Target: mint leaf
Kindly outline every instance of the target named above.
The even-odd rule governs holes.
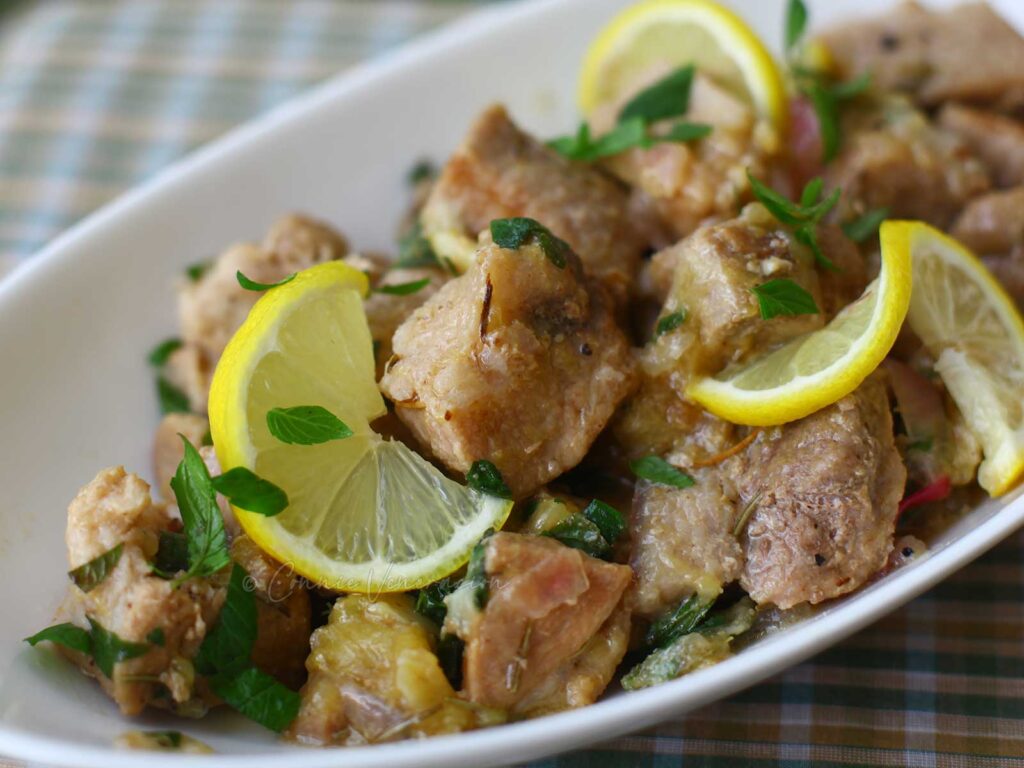
[[[795,229],[794,235],[797,240],[808,247],[811,251],[817,264],[829,271],[834,272],[840,272],[839,268],[826,256],[818,241],[816,225],[809,223],[801,226]]]
[[[185,273],[189,280],[194,283],[199,281],[211,267],[211,261],[201,261],[187,267]]]
[[[123,541],[111,549],[94,558],[86,563],[68,572],[69,578],[84,592],[89,592],[104,580],[109,573],[115,568],[121,557],[124,548]]]
[[[214,692],[233,708],[248,718],[279,734],[288,727],[298,714],[301,702],[299,694],[289,689],[272,677],[255,667],[251,666],[234,674],[219,674],[210,678],[210,683]]]
[[[575,136],[563,137],[550,141],[547,145],[566,157],[584,162],[592,162],[605,157],[613,156],[634,148],[648,149],[656,143],[669,142],[687,142],[706,137],[712,130],[711,126],[684,122],[673,126],[664,134],[655,136],[649,133],[647,123],[640,117],[629,119],[616,125],[612,130],[596,139],[591,138],[589,126],[586,122],[581,124]]]
[[[236,562],[232,568],[224,605],[215,623],[204,639],[195,660],[195,667],[201,674],[210,675],[236,673],[249,666],[251,653],[257,636],[257,608],[254,593],[247,588],[247,572]]]
[[[288,497],[284,490],[257,475],[244,467],[236,467],[211,480],[215,490],[224,496],[236,507],[269,517],[281,513],[288,505]]]
[[[292,281],[298,275],[294,272],[281,280],[274,283],[260,283],[247,278],[239,269],[236,273],[236,278],[241,287],[249,291],[260,292],[284,285]]]
[[[147,358],[149,363],[155,367],[160,367],[164,365],[172,353],[183,346],[182,340],[178,338],[169,338],[162,342],[152,349]]]
[[[639,118],[649,124],[668,118],[684,115],[689,108],[689,99],[696,67],[691,64],[675,70],[660,80],[636,94],[620,111],[617,119],[620,124],[631,119]]]
[[[655,327],[654,338],[657,338],[678,328],[684,323],[687,317],[687,313],[685,309],[662,316],[657,322]]]
[[[694,594],[680,603],[674,610],[658,618],[650,627],[645,638],[646,645],[651,648],[660,648],[666,646],[683,635],[689,634],[701,622],[713,605],[715,600],[703,600],[699,595]]]
[[[489,528],[484,534],[481,539],[474,547],[467,565],[466,574],[459,587],[466,585],[473,590],[475,602],[480,609],[485,608],[489,595],[489,582],[485,567],[486,551],[486,542],[495,531]]]
[[[166,638],[164,630],[160,627],[156,627],[146,635],[146,640],[151,644],[161,647],[165,646]]]
[[[186,413],[190,411],[190,404],[188,396],[163,376],[163,375],[157,376],[157,392],[161,413],[165,415],[171,413],[182,412]]]
[[[184,445],[184,455],[170,484],[178,505],[187,539],[188,555],[188,570],[177,580],[180,582],[192,577],[212,575],[230,563],[227,545],[227,539],[213,484],[205,464],[197,451],[187,439],[179,435]]]
[[[440,262],[430,243],[424,235],[420,222],[416,221],[405,235],[400,239],[398,257],[394,266],[405,268],[426,267],[441,267]]]
[[[124,640],[114,633],[107,630],[91,617],[87,617],[90,625],[91,654],[97,666],[107,677],[112,679],[114,667],[119,662],[138,657],[148,652],[151,647],[146,643],[137,643]]]
[[[630,462],[629,466],[634,475],[651,482],[683,489],[693,486],[695,482],[692,477],[673,466],[663,459],[655,455],[650,455]]]
[[[47,641],[61,645],[84,654],[90,654],[92,645],[88,631],[71,623],[63,623],[48,627],[33,635],[23,640],[34,647],[38,642]]]
[[[707,137],[713,130],[713,126],[699,123],[682,122],[671,126],[668,131],[653,137],[655,141],[660,143],[664,142],[685,143],[701,139]]]
[[[611,544],[617,541],[625,531],[626,526],[621,513],[615,507],[596,499],[590,502],[587,507],[582,510],[581,514],[597,526],[604,538]]]
[[[468,487],[474,491],[509,500],[513,498],[512,492],[505,483],[498,469],[492,462],[485,460],[478,460],[473,463],[466,476]]]
[[[491,220],[490,230],[494,243],[504,249],[516,250],[527,244],[535,244],[539,245],[551,263],[560,269],[565,268],[571,248],[567,243],[554,235],[545,227],[534,219],[523,217]]]
[[[158,548],[152,565],[154,572],[165,578],[172,578],[176,573],[188,570],[188,539],[183,533],[168,531],[160,531],[158,541]]]
[[[314,445],[350,437],[354,432],[336,416],[324,407],[313,405],[283,408],[273,408],[266,414],[266,423],[271,434],[280,441],[288,444],[305,445]]]
[[[423,588],[418,592],[414,610],[432,621],[439,626],[443,625],[447,612],[447,607],[443,600],[454,590],[455,586],[449,577],[445,577]]]
[[[751,289],[757,298],[761,317],[766,320],[779,316],[794,316],[814,314],[818,314],[819,310],[812,295],[792,280],[787,278],[781,278],[768,281]]]
[[[548,530],[544,531],[542,535],[553,538],[566,546],[577,549],[594,558],[605,558],[610,554],[611,546],[602,534],[600,528],[593,522],[579,513],[574,513],[564,519]]]
[[[809,15],[803,0],[790,0],[787,9],[784,40],[786,52],[791,52],[801,40],[805,32]]]
[[[768,210],[771,215],[781,223],[788,226],[798,226],[806,222],[806,217],[803,209],[753,176],[748,169],[747,176],[753,192],[758,201]]]
[[[862,243],[876,234],[882,223],[889,217],[890,209],[885,207],[868,211],[857,218],[842,225],[842,229],[849,239],[857,243]]]
[[[774,218],[784,225],[793,229],[796,239],[810,248],[817,263],[831,271],[838,271],[834,264],[823,252],[817,238],[817,227],[821,220],[833,209],[840,199],[840,190],[836,189],[825,199],[819,200],[823,187],[822,179],[814,179],[805,186],[799,203],[792,202],[754,177],[748,170],[747,175],[755,196]]]
[[[430,277],[398,284],[382,285],[374,289],[374,292],[384,294],[402,296],[411,295],[421,290],[430,283]]]

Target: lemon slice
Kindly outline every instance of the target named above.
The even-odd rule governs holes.
[[[209,408],[213,441],[223,471],[242,465],[286,490],[291,504],[278,516],[268,517],[234,508],[241,525],[258,546],[300,574],[337,592],[397,592],[421,587],[461,567],[487,528],[502,526],[513,503],[471,490],[452,480],[401,442],[384,440],[370,428],[371,421],[387,412],[375,381],[372,341],[361,301],[369,286],[363,273],[336,261],[303,271],[292,281],[266,292],[224,351],[212,381]],[[352,437],[311,445],[281,443],[268,430],[266,415],[272,408],[319,405],[341,419],[353,431]]]
[[[909,324],[936,360],[936,370],[982,447],[985,456],[978,473],[979,484],[994,497],[1009,491],[1024,474],[1024,321],[1011,298],[979,260],[957,241],[921,222],[888,222],[883,228],[883,242],[887,237],[893,247],[912,253],[914,290],[908,315]]]
[[[846,307],[825,327],[792,340],[780,348],[741,367],[728,369],[716,377],[697,379],[688,389],[688,396],[716,415],[733,423],[756,426],[776,425],[799,419],[835,402],[855,390],[881,363],[893,345],[908,311],[911,291],[911,269],[909,251],[895,246],[890,236],[887,240],[883,224],[881,272],[856,301]]]
[[[787,118],[786,92],[783,78],[772,56],[754,33],[736,14],[711,0],[645,0],[623,11],[604,27],[592,43],[585,57],[578,88],[578,102],[583,113],[588,116],[600,105],[616,101],[645,74],[658,65],[679,66],[694,63],[700,72],[748,103],[782,134]]]

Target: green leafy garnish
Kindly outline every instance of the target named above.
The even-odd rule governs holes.
[[[422,279],[398,284],[382,285],[374,289],[374,292],[384,294],[400,296],[404,296],[413,294],[425,288],[430,282],[430,278],[428,277]]]
[[[485,567],[486,547],[487,541],[494,532],[492,528],[484,533],[481,539],[473,548],[467,566],[466,574],[460,585],[472,590],[475,602],[478,608],[483,609],[486,605],[489,594],[489,582]]]
[[[792,280],[787,278],[781,278],[768,281],[751,289],[757,299],[761,317],[766,320],[779,316],[793,316],[815,314],[819,314],[819,310],[812,295]]]
[[[857,243],[863,243],[877,233],[882,223],[888,218],[890,211],[886,206],[868,211],[857,218],[842,225],[842,229],[848,238]]]
[[[253,665],[234,675],[216,675],[210,679],[211,689],[230,706],[248,718],[275,732],[281,733],[293,722],[299,711],[301,700],[299,694],[286,687],[271,676],[263,672]]]
[[[611,546],[594,523],[579,513],[575,513],[564,519],[542,534],[552,538],[565,545],[582,551],[592,557],[605,559],[611,551]]]
[[[187,267],[185,273],[191,282],[198,282],[209,269],[211,265],[210,261],[201,261]]]
[[[184,571],[188,569],[188,540],[184,533],[168,531],[160,531],[159,535],[157,552],[152,565],[154,572],[166,578],[172,578],[174,574]]]
[[[245,467],[236,467],[212,480],[215,490],[227,498],[231,504],[242,509],[269,517],[279,514],[288,506],[288,498],[285,491],[271,482],[260,477]]]
[[[432,621],[439,626],[443,625],[447,612],[447,607],[444,600],[456,587],[448,576],[421,589],[418,593],[415,605],[415,610]]]
[[[273,436],[285,444],[314,445],[350,437],[354,432],[336,416],[325,408],[315,405],[273,408],[266,415],[267,426]]]
[[[929,437],[915,440],[907,444],[906,449],[908,451],[930,452],[933,448],[933,439]]]
[[[150,644],[162,647],[165,645],[166,641],[165,633],[162,627],[156,627],[146,635],[146,639]]]
[[[431,160],[423,158],[415,163],[408,173],[407,178],[410,184],[415,185],[420,182],[434,178],[437,174],[437,169]]]
[[[655,339],[682,326],[688,316],[686,310],[679,310],[663,316],[658,319],[655,328],[654,337]]]
[[[399,241],[399,248],[398,257],[395,263],[397,267],[407,268],[426,267],[437,267],[441,266],[437,256],[428,240],[423,234],[422,227],[419,221],[416,221]]]
[[[663,134],[652,134],[644,120],[640,118],[630,118],[599,137],[592,139],[589,124],[583,121],[575,135],[557,138],[547,144],[564,156],[574,160],[585,162],[593,162],[602,158],[617,155],[633,148],[647,149],[658,143],[667,142],[684,143],[706,137],[712,130],[711,126],[687,122],[679,123],[671,127]]]
[[[819,265],[831,271],[838,271],[835,266],[822,250],[817,238],[817,227],[825,216],[832,210],[839,201],[840,190],[836,189],[826,199],[820,199],[823,188],[822,179],[814,179],[805,186],[799,203],[792,202],[754,177],[748,170],[747,175],[755,196],[774,218],[784,225],[793,229],[795,238],[809,247]]]
[[[612,506],[594,498],[580,514],[597,526],[603,536],[610,544],[614,544],[624,532],[626,527],[624,520],[620,512]]]
[[[680,637],[693,631],[710,610],[715,601],[702,599],[699,595],[694,594],[680,603],[675,609],[656,620],[650,627],[645,638],[646,645],[651,648],[661,648],[671,643]]]
[[[141,733],[154,745],[163,749],[178,749],[182,746],[183,734],[178,731],[164,730],[166,731],[146,731]]]
[[[655,83],[636,94],[621,110],[618,116],[619,123],[638,118],[650,124],[660,120],[683,115],[688,111],[691,88],[696,68],[691,64],[675,70]]]
[[[99,669],[109,678],[113,677],[114,666],[119,662],[140,656],[146,653],[150,648],[149,644],[125,641],[114,633],[107,630],[91,617],[87,617],[91,628],[89,634],[91,648],[89,652]]]
[[[183,346],[182,340],[178,338],[169,338],[162,342],[152,349],[147,358],[150,364],[156,367],[163,366],[167,361],[172,353]]]
[[[699,123],[682,122],[671,126],[668,130],[663,133],[655,135],[652,138],[655,143],[686,143],[704,138],[711,134],[713,129],[711,125]]]
[[[511,500],[513,496],[511,491],[504,481],[498,469],[492,462],[485,460],[478,460],[473,462],[466,476],[467,484],[471,490],[505,499]]]
[[[184,456],[170,484],[179,508],[187,541],[188,567],[184,574],[176,579],[179,584],[189,578],[212,575],[230,563],[222,516],[216,500],[216,491],[206,466],[198,452],[187,439],[181,436],[184,447]]]
[[[90,654],[92,645],[90,636],[88,631],[71,623],[60,623],[46,628],[23,640],[33,646],[42,641],[48,641],[85,654]]]
[[[111,549],[101,554],[84,564],[68,572],[69,578],[84,592],[89,592],[103,581],[106,577],[117,565],[123,552],[124,543],[120,543]]]
[[[281,280],[274,283],[262,283],[254,281],[247,277],[239,270],[236,273],[236,278],[241,287],[249,291],[260,292],[284,285],[295,279],[298,273],[293,273],[289,275]]]
[[[808,18],[808,12],[803,0],[790,0],[787,9],[784,38],[786,51],[791,53],[803,36],[806,29]]]
[[[634,475],[651,482],[683,489],[691,487],[696,483],[693,478],[672,465],[659,456],[651,455],[629,462],[629,466]]]
[[[491,220],[490,230],[494,243],[501,248],[515,250],[527,244],[535,244],[539,245],[551,263],[560,269],[565,268],[571,248],[566,242],[553,234],[545,227],[534,219],[522,217]]]
[[[187,395],[163,376],[159,375],[157,378],[157,391],[160,408],[162,414],[182,412],[186,413],[190,411],[190,403]]]

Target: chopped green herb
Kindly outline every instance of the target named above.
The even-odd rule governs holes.
[[[87,617],[91,628],[89,635],[91,643],[91,655],[97,666],[108,678],[112,678],[114,667],[119,662],[140,656],[149,651],[150,647],[147,643],[138,643],[126,641],[122,639],[114,633],[107,630],[91,617]]]
[[[177,338],[169,338],[162,342],[152,349],[147,358],[150,364],[156,367],[164,366],[171,354],[183,346],[182,340]]]
[[[406,268],[425,267],[436,267],[441,265],[429,241],[424,235],[420,222],[416,221],[405,235],[400,239],[398,258],[394,264],[398,267]]]
[[[208,471],[198,452],[183,435],[184,455],[170,484],[178,505],[187,539],[188,555],[188,570],[176,580],[180,583],[190,578],[212,575],[230,563],[225,530],[214,487]]]
[[[288,444],[307,445],[314,445],[350,437],[353,433],[351,429],[335,415],[323,407],[314,405],[283,408],[273,408],[266,414],[266,423],[271,434],[280,441]]]
[[[622,109],[618,116],[619,124],[638,118],[649,124],[665,119],[684,115],[689,108],[689,99],[696,67],[691,64],[675,70],[660,80],[636,94]]]
[[[260,477],[245,467],[236,467],[212,480],[215,490],[225,496],[233,506],[268,517],[280,514],[289,504],[286,492],[276,485]]]
[[[603,536],[610,544],[614,544],[624,532],[626,527],[623,517],[619,511],[607,503],[594,499],[582,510],[581,514],[597,526]]]
[[[186,269],[186,274],[191,282],[198,282],[209,269],[211,265],[210,261],[202,261],[189,266]]]
[[[654,338],[658,338],[663,335],[679,328],[685,321],[687,317],[687,311],[684,309],[662,316],[657,322],[655,327]]]
[[[250,666],[240,672],[229,675],[219,674],[210,678],[210,683],[214,692],[234,709],[250,719],[277,733],[285,730],[297,716],[301,702],[299,694],[289,689],[272,677],[253,666]]]
[[[428,159],[421,159],[415,163],[409,172],[407,177],[410,184],[415,185],[423,181],[434,178],[437,174],[437,170],[433,162]]]
[[[208,427],[206,431],[205,431],[201,440],[201,445],[207,447],[212,447],[213,445],[212,432]]]
[[[779,316],[793,316],[815,314],[819,314],[819,310],[812,295],[792,280],[787,278],[781,278],[768,281],[751,289],[757,299],[761,317],[766,320]]]
[[[474,547],[467,565],[466,574],[460,587],[466,585],[473,590],[474,600],[478,608],[483,609],[486,605],[489,594],[489,582],[485,567],[486,549],[486,542],[494,532],[493,529],[489,529]]]
[[[915,440],[907,444],[906,449],[908,451],[930,452],[933,448],[933,439],[929,437]]]
[[[153,564],[153,568],[156,573],[166,578],[172,578],[174,574],[188,570],[188,538],[182,533],[167,531],[160,531],[159,535],[157,552]]]
[[[542,535],[552,538],[569,547],[580,550],[592,557],[604,559],[610,554],[611,546],[602,534],[600,528],[590,520],[579,513],[574,513],[543,533]]]
[[[629,466],[631,471],[638,477],[652,482],[682,489],[692,487],[695,483],[693,478],[672,465],[657,455],[650,455],[630,462]]]
[[[430,278],[428,277],[422,279],[398,284],[382,285],[373,290],[377,293],[401,296],[411,295],[425,288],[430,282]]]
[[[890,208],[883,207],[867,211],[857,218],[842,225],[842,229],[848,238],[857,243],[863,243],[878,232],[881,225],[889,216]]]
[[[245,276],[239,269],[236,273],[236,278],[241,287],[249,291],[260,292],[284,285],[292,281],[298,275],[294,272],[281,280],[274,283],[262,283],[254,281]]]
[[[123,552],[124,543],[120,543],[111,549],[101,554],[84,564],[68,572],[69,578],[84,592],[89,592],[103,581],[106,577],[117,565]]]
[[[472,465],[466,477],[468,487],[474,491],[509,500],[513,498],[511,491],[505,483],[498,469],[492,462],[485,460],[476,460]]]
[[[619,124],[607,133],[595,139],[591,137],[589,125],[585,122],[580,125],[576,135],[558,138],[549,142],[549,146],[567,158],[587,162],[593,162],[602,158],[616,155],[633,148],[649,148],[658,143],[676,142],[683,143],[700,139],[709,135],[712,130],[711,126],[686,122],[677,124],[669,128],[667,132],[659,135],[652,135],[642,118],[632,118]]]
[[[551,263],[560,269],[565,268],[571,248],[567,243],[554,235],[545,227],[534,219],[523,217],[491,220],[490,230],[494,243],[502,248],[515,250],[532,243],[539,245]]]
[[[146,635],[146,639],[150,644],[162,647],[166,644],[166,638],[164,630],[160,627],[156,627]]]
[[[447,611],[447,607],[443,599],[454,590],[455,586],[449,577],[445,577],[419,590],[415,605],[415,610],[432,621],[439,626],[443,625]]]
[[[806,29],[808,18],[808,12],[803,0],[790,0],[787,10],[785,25],[785,34],[784,38],[786,51],[791,53],[803,36]]]
[[[748,171],[747,175],[755,196],[774,218],[784,225],[794,229],[794,235],[798,241],[808,246],[819,264],[832,271],[836,271],[836,267],[821,249],[817,239],[817,226],[839,201],[840,190],[836,189],[827,198],[819,200],[824,184],[819,178],[808,182],[801,195],[800,203],[794,203],[759,180]]]
[[[693,631],[705,616],[714,604],[715,600],[704,600],[699,595],[694,594],[681,602],[675,609],[656,620],[650,627],[645,638],[646,645],[650,648],[661,648],[673,642],[678,638]]]
[[[88,631],[71,623],[63,623],[46,628],[24,640],[32,646],[42,641],[48,641],[88,655],[91,651],[91,639]]]
[[[147,731],[142,734],[156,746],[165,749],[178,749],[182,746],[183,734],[178,731]]]
[[[157,390],[161,413],[164,414],[182,412],[186,413],[190,411],[190,404],[188,396],[163,376],[159,375],[157,378]]]
[[[247,577],[245,569],[235,563],[232,568],[224,604],[216,621],[204,639],[195,658],[195,667],[201,674],[208,675],[235,673],[248,666],[250,657],[257,635],[257,609],[254,593],[246,587]]]

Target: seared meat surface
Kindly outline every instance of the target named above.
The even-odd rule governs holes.
[[[525,217],[535,219],[570,244],[579,255],[587,274],[603,282],[617,300],[625,300],[645,244],[629,219],[626,194],[595,169],[566,159],[520,130],[502,107],[494,106],[481,113],[463,142],[446,164],[420,215],[424,231],[438,253],[469,269],[478,234],[487,229],[493,219]]]
[[[977,198],[967,205],[952,227],[951,234],[978,255],[1020,306],[1024,306],[1024,187],[1016,187],[1005,191],[995,192]]]
[[[585,277],[579,260],[571,256],[563,269],[554,265],[539,246],[528,245],[515,252],[490,245],[482,248],[467,273],[447,284],[411,316],[393,336],[394,358],[381,382],[381,390],[395,403],[398,414],[428,451],[454,470],[465,473],[476,459],[492,460],[516,496],[525,497],[581,460],[618,405],[635,384],[634,366],[628,341],[615,324],[610,303],[601,284]]]
[[[1024,124],[1014,119],[995,113],[971,108],[957,104],[947,104],[938,115],[938,124],[959,137],[970,150],[982,161],[996,186],[1002,188],[1012,187],[1024,184]]]

